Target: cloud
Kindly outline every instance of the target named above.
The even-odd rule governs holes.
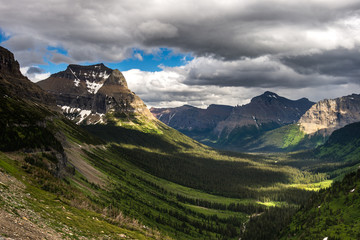
[[[305,76],[300,74],[278,61],[267,57],[263,57],[252,59],[246,59],[234,61],[223,61],[210,57],[200,57],[188,62],[186,65],[179,67],[164,67],[163,71],[155,72],[148,72],[135,69],[123,72],[124,75],[128,82],[129,88],[142,98],[148,106],[160,107],[164,107],[168,106],[173,107],[188,104],[199,107],[205,107],[211,104],[240,105],[247,103],[254,96],[259,95],[268,90],[275,92],[290,99],[297,99],[306,97],[314,101],[320,100],[324,98],[334,98],[353,93],[360,92],[360,84],[348,82],[341,77],[337,77],[322,75],[315,73]]]
[[[343,84],[347,82],[347,79],[341,76],[336,76],[321,74],[317,72],[305,75],[297,72],[276,59],[268,56],[261,56],[263,57],[251,58],[244,58],[240,60],[234,60],[230,61],[222,60],[211,57],[202,57],[196,58],[183,67],[173,68],[173,71],[177,71],[184,75],[185,80],[184,83],[188,85],[201,85],[230,86],[272,88],[302,88],[311,86],[334,85]]]
[[[136,53],[135,55],[134,53],[134,58],[138,59],[139,61],[143,61],[143,58],[141,54],[140,53]]]
[[[359,82],[360,70],[359,68],[360,64],[360,52],[358,49],[354,50],[350,50],[345,48],[339,48],[337,49],[309,54],[293,56],[286,56],[281,59],[282,63],[290,67],[300,74],[304,75],[304,77],[314,74],[327,75],[329,76],[344,77],[349,81],[355,82]]]
[[[56,64],[65,63],[70,64],[76,62],[76,60],[74,60],[74,59],[59,53],[53,52],[51,54],[50,60],[51,62]]]
[[[49,61],[53,63],[118,62],[130,58],[143,59],[134,49],[147,53],[156,53],[159,48],[171,48],[178,52],[191,55],[194,59],[181,67],[170,68],[163,65],[163,72],[149,73],[135,70],[126,73],[135,79],[132,87],[148,102],[155,105],[162,101],[169,103],[192,103],[198,106],[212,101],[219,103],[242,102],[254,95],[268,89],[287,94],[292,91],[301,92],[314,100],[318,99],[315,90],[335,94],[337,88],[340,95],[358,88],[359,81],[360,11],[360,2],[356,0],[310,0],[305,2],[277,0],[219,1],[211,0],[185,1],[127,0],[120,1],[110,0],[100,2],[93,0],[52,0],[50,6],[46,0],[33,1],[30,5],[26,0],[9,1],[0,0],[0,28],[11,38],[0,43],[14,52],[22,67],[31,67]],[[66,51],[66,55],[48,49],[48,46],[60,46]]]
[[[145,39],[151,40],[152,39],[159,39],[166,38],[164,39],[172,38],[177,36],[177,28],[171,24],[163,23],[157,20],[151,20],[141,23],[138,28],[138,29]]]
[[[35,66],[31,66],[33,67],[24,67],[20,68],[20,70],[23,75],[28,77],[31,81],[36,82],[43,80],[47,78],[51,75],[49,72],[45,72],[45,70]]]
[[[37,38],[50,45],[62,45],[68,52],[70,57],[79,61],[119,61],[129,57],[128,53],[134,48],[153,48],[166,47],[177,48],[184,52],[191,52],[196,56],[204,56],[213,55],[217,57],[233,60],[243,57],[255,57],[271,54],[281,54],[307,51],[311,49],[324,49],[328,50],[340,47],[352,48],[359,43],[359,31],[358,24],[360,4],[358,1],[327,1],[313,0],[304,2],[274,0],[240,1],[220,1],[200,0],[195,3],[189,0],[181,1],[149,1],[141,0],[137,1],[127,0],[121,1],[109,0],[99,5],[96,1],[80,0],[75,2],[68,0],[53,0],[50,8],[47,1],[41,0],[31,4],[24,0],[8,2],[2,1],[0,20],[4,31],[28,40]]]
[[[26,74],[37,74],[44,73],[44,70],[38,67],[34,66],[33,67],[29,67],[26,72]]]

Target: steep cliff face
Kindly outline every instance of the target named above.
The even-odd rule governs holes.
[[[301,130],[310,135],[317,133],[319,133],[325,136],[329,136],[332,132],[349,124],[360,121],[360,95],[354,94],[351,95],[334,99],[327,99],[320,101],[314,105],[300,118],[299,123],[301,127]]]
[[[215,132],[219,135],[227,136],[234,130],[243,127],[253,126],[257,128],[261,128],[265,125],[273,126],[273,128],[296,122],[314,103],[305,98],[293,101],[271,92],[266,92],[263,94],[253,98],[249,104],[235,107],[228,118],[217,125]]]
[[[39,87],[21,74],[20,69],[19,63],[15,59],[13,53],[4,48],[0,46],[0,91],[1,97],[7,95],[23,99],[31,100],[39,103],[43,103],[49,106],[55,106],[55,99],[49,94],[45,92]]]
[[[90,65],[92,66],[69,65],[66,70],[52,75],[47,79],[39,82],[38,85],[42,88],[55,96],[57,105],[61,107],[65,115],[69,118],[76,121],[78,124],[83,123],[87,124],[102,123],[107,121],[105,114],[110,113],[123,114],[123,116],[131,117],[138,115],[153,119],[154,118],[141,99],[128,89],[127,83],[124,77],[120,71],[108,68],[103,64]]]

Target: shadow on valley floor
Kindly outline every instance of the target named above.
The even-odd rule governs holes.
[[[107,142],[115,142],[121,144],[129,144],[154,149],[161,150],[165,152],[175,152],[180,150],[180,147],[175,145],[170,142],[163,139],[161,135],[145,133],[140,131],[126,128],[108,125],[85,125],[87,126],[82,126],[83,128]],[[191,147],[191,146],[186,144],[186,147]],[[186,143],[181,143],[184,145]]]

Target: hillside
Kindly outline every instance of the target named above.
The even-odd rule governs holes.
[[[251,152],[289,152],[307,149],[312,149],[326,142],[328,137],[324,136],[320,134],[308,135],[303,132],[299,124],[289,124],[263,133],[251,139],[243,144],[239,149],[239,150]]]
[[[336,182],[329,188],[313,195],[308,204],[299,211],[292,219],[289,229],[283,232],[281,239],[359,239],[360,235],[360,215],[358,207],[360,203],[359,193],[360,183],[360,170],[347,175],[345,177],[341,182]]]

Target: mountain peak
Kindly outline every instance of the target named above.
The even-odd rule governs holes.
[[[104,85],[118,85],[122,86],[126,88],[128,88],[127,82],[125,78],[121,72],[117,69],[116,69],[112,71],[112,72],[105,82]]]
[[[37,83],[39,86],[55,95],[57,103],[62,108],[65,115],[79,123],[83,122],[88,124],[95,123],[101,123],[106,121],[105,113],[122,113],[130,116],[139,115],[146,116],[150,119],[154,118],[141,99],[128,89],[126,80],[121,72],[116,69],[114,70],[107,67],[102,63],[86,66],[73,64],[69,65],[66,70],[53,74],[47,79]]]
[[[6,49],[0,46],[0,96],[6,95],[11,97],[25,99],[48,105],[55,105],[55,100],[52,96],[48,94],[35,84],[21,74],[20,69],[20,65],[15,59],[13,53]]]
[[[21,72],[20,71],[20,67],[18,61],[15,60],[13,53],[6,49],[0,46],[0,72],[3,73],[11,73],[12,75],[21,76],[22,76]]]
[[[259,96],[262,97],[273,98],[277,98],[280,96],[276,94],[276,93],[268,91],[266,91],[261,95]]]

